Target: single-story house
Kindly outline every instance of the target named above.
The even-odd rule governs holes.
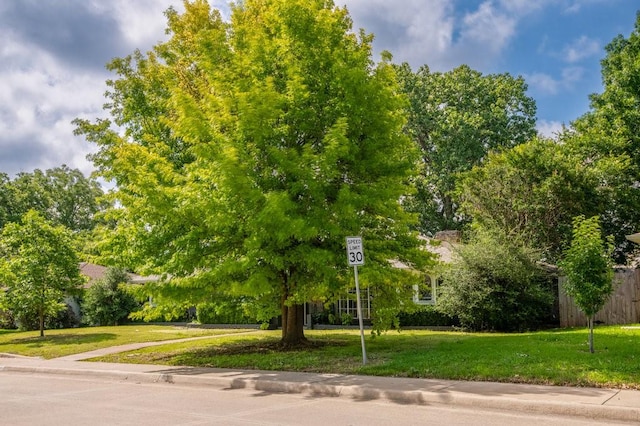
[[[426,282],[424,286],[414,285],[414,292],[413,301],[419,305],[432,305],[436,303],[437,295],[437,289],[440,279],[437,265],[447,264],[452,262],[454,246],[460,243],[461,239],[461,235],[460,231],[439,231],[432,239],[424,236],[420,237],[424,242],[424,248],[435,255],[436,267],[431,271],[426,274]],[[355,296],[355,288],[349,292],[349,295],[339,299],[334,306],[336,315],[340,317],[347,315],[354,319],[358,319],[357,310],[357,302]],[[369,288],[361,289],[361,304],[363,316],[363,320],[371,320],[371,294]],[[311,314],[321,312],[324,308],[322,304],[307,303],[305,306],[305,325],[310,325],[310,320]],[[389,261],[395,267],[401,269],[409,269],[411,268],[398,260]]]
[[[86,288],[90,288],[93,283],[97,280],[104,278],[105,275],[108,268],[104,266],[86,262],[80,262],[79,267],[81,274],[87,277],[88,279],[84,286]],[[160,277],[155,275],[147,276],[143,276],[129,272],[130,284],[141,284],[158,281]]]
[[[87,262],[81,262],[79,265],[80,273],[88,278],[83,286],[85,290],[89,288],[98,280],[104,278],[108,267]],[[132,273],[128,273],[130,281],[128,282],[131,284],[141,284],[158,281],[160,277],[155,275],[147,276],[143,276]],[[70,306],[75,315],[79,318],[81,317],[81,313],[79,301],[74,297],[67,297],[64,302]]]

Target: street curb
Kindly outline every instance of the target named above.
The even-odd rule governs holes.
[[[594,404],[569,402],[560,402],[474,395],[445,389],[432,391],[411,390],[407,391],[392,389],[382,390],[367,386],[332,384],[330,381],[347,377],[339,375],[324,378],[311,382],[298,382],[278,380],[189,375],[166,372],[133,372],[129,371],[33,366],[6,366],[0,366],[0,371],[21,373],[65,375],[79,377],[91,377],[136,383],[154,384],[163,383],[187,386],[210,386],[220,389],[244,389],[270,393],[286,393],[307,395],[311,397],[334,397],[347,398],[357,401],[385,400],[393,403],[409,405],[451,405],[463,407],[483,409],[505,410],[538,414],[559,415],[588,418],[596,420],[607,420],[640,422],[640,409],[631,407],[598,405]]]

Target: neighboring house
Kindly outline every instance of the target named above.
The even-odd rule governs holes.
[[[414,294],[413,301],[419,305],[432,305],[436,303],[438,291],[438,287],[441,282],[440,275],[440,270],[442,266],[452,262],[454,249],[455,245],[461,243],[461,236],[460,231],[440,231],[431,239],[427,237],[420,237],[425,243],[424,249],[434,254],[436,263],[434,267],[425,274],[425,285],[421,286],[417,284],[414,287]],[[400,261],[392,261],[393,266],[400,269],[411,269]]]
[[[442,231],[437,233],[433,239],[427,241],[425,248],[435,255],[436,265],[431,271],[428,271],[426,278],[426,288],[420,289],[418,285],[414,286],[414,302],[421,305],[432,305],[436,303],[438,291],[438,287],[441,283],[440,274],[440,267],[451,263],[453,259],[453,255],[456,245],[461,243],[461,235],[460,231]]]
[[[86,262],[81,262],[79,265],[80,273],[88,278],[83,286],[84,290],[89,288],[98,280],[103,279],[108,268],[104,266]],[[155,275],[149,276],[141,276],[133,273],[129,273],[130,283],[133,284],[141,284],[158,281],[160,277]],[[81,316],[80,304],[78,299],[74,297],[67,297],[64,302],[69,305],[77,317],[80,318]]]
[[[425,275],[426,285],[422,286],[418,284],[414,285],[414,294],[413,301],[419,305],[432,305],[436,303],[438,291],[438,286],[440,282],[439,270],[441,266],[446,264],[451,263],[455,244],[460,244],[461,238],[460,231],[441,231],[436,234],[434,238],[420,237],[425,243],[424,248],[435,255],[436,264],[434,268]],[[354,319],[358,319],[357,312],[357,303],[354,288],[347,296],[339,299],[334,306],[335,314],[339,317],[347,315]],[[369,288],[361,289],[361,303],[363,316],[363,320],[371,320],[371,296]],[[310,315],[321,311],[325,308],[320,304],[312,304],[305,304],[305,312],[306,324],[308,325],[310,321]],[[401,269],[410,269],[410,267],[399,261],[394,260],[390,263],[395,267]]]
[[[615,268],[614,280],[615,284],[614,291],[602,310],[595,317],[596,321],[609,325],[620,324],[634,324],[640,322],[640,261],[640,257],[629,267],[619,266]],[[440,280],[440,266],[448,264],[452,262],[455,246],[461,242],[460,231],[443,231],[436,234],[433,239],[422,237],[425,242],[425,249],[433,253],[436,257],[436,266],[426,273],[426,286],[414,285],[414,303],[421,305],[432,305],[436,303],[438,295]],[[539,265],[558,281],[554,296],[556,300],[553,307],[553,316],[558,319],[559,327],[578,327],[586,325],[586,317],[579,310],[572,299],[565,294],[563,287],[564,280],[557,266],[540,262]],[[338,300],[334,305],[332,310],[338,318],[346,314],[350,315],[352,319],[357,319],[355,289],[346,296]],[[368,288],[361,291],[361,303],[365,322],[371,318],[371,295]],[[325,307],[321,304],[305,303],[306,320],[305,324],[309,326],[309,318],[311,314],[322,312]],[[626,237],[630,241],[640,244],[640,232]],[[391,262],[394,267],[402,269],[411,269],[406,265],[396,260]]]
[[[103,266],[86,262],[80,262],[79,268],[82,275],[88,277],[87,283],[85,283],[84,288],[90,288],[95,281],[101,279],[105,276],[108,267]],[[141,276],[133,273],[129,273],[130,280],[129,282],[133,284],[141,284],[158,281],[160,277],[155,275],[149,276]]]

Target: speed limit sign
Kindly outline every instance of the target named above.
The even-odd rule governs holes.
[[[347,252],[348,264],[350,266],[357,266],[364,265],[364,259],[362,239],[361,237],[346,237]]]

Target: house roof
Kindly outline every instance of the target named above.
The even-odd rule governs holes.
[[[86,288],[90,287],[93,282],[104,277],[106,272],[108,268],[104,266],[90,263],[86,262],[81,262],[79,266],[81,274],[87,276],[90,280],[83,286]],[[136,274],[132,273],[128,273],[130,279],[130,283],[135,284],[144,284],[144,283],[157,281],[161,278],[155,275],[147,276],[143,276]]]
[[[438,242],[431,241],[427,243],[426,248],[427,250],[436,255],[436,260],[442,263],[451,263],[453,259],[454,244],[448,241],[443,241],[435,240]]]
[[[627,240],[640,244],[640,233],[634,233],[636,234],[627,235],[626,238]]]
[[[88,277],[90,281],[92,281],[103,278],[106,272],[107,268],[103,266],[85,262],[81,262],[79,266],[80,272],[84,275]]]
[[[457,242],[459,242],[459,234],[443,234],[439,233],[432,239],[422,235],[417,237],[424,242],[424,249],[435,255],[435,260],[438,262],[447,264],[452,262],[453,258],[454,247]],[[392,266],[399,269],[412,269],[408,266],[399,260],[395,259],[390,261]],[[456,231],[445,231],[448,232],[458,232]]]

